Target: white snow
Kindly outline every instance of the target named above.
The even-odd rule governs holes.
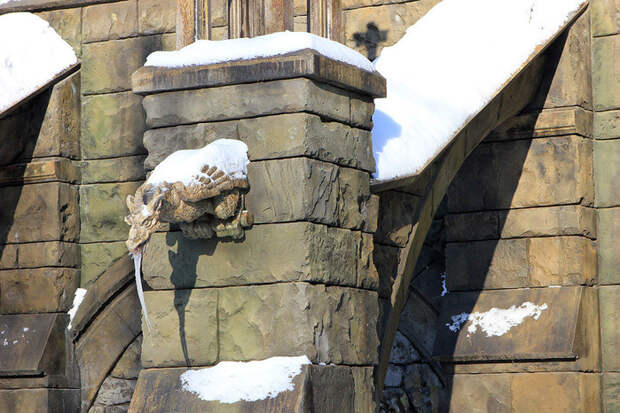
[[[277,56],[291,53],[306,49],[311,49],[326,57],[352,65],[371,72],[375,71],[371,62],[361,54],[337,42],[307,32],[292,32],[286,31],[250,38],[244,38],[219,41],[199,40],[177,51],[159,51],[151,53],[147,58],[145,66],[176,67],[213,64],[225,62]]]
[[[376,178],[383,180],[416,173],[428,162],[435,157],[467,120],[488,104],[496,92],[520,67],[538,46],[550,38],[586,0],[443,0],[412,26],[397,44],[384,49],[374,63],[375,67],[387,80],[387,98],[375,100],[376,110],[374,115],[373,146],[377,167]]]
[[[8,13],[0,16],[0,49],[0,112],[1,113],[13,105],[31,94],[68,68],[77,63],[77,58],[72,48],[49,25],[46,21],[37,16],[30,13]]]
[[[87,292],[87,290],[83,288],[77,288],[74,297],[72,306],[68,313],[70,320],[68,327],[68,329],[71,329],[72,324],[71,323],[77,312],[79,307],[83,300]],[[23,330],[26,331],[28,330]]]
[[[180,150],[171,154],[154,169],[147,182],[155,186],[161,185],[165,181],[169,183],[180,182],[187,186],[198,183],[198,177],[209,177],[201,172],[204,165],[215,166],[233,178],[245,177],[249,161],[247,157],[248,146],[241,141],[228,139],[219,139],[202,148],[193,150]]]
[[[462,313],[451,317],[452,322],[445,325],[453,332],[458,332],[467,321],[472,322],[468,328],[468,336],[477,332],[478,326],[485,333],[487,337],[497,336],[501,336],[508,332],[511,328],[519,325],[524,322],[525,318],[530,317],[537,321],[542,312],[548,308],[546,303],[540,305],[536,305],[528,301],[523,303],[518,307],[514,305],[506,309],[492,308],[486,312]]]
[[[302,367],[311,363],[306,355],[297,357],[275,357],[260,361],[240,362],[221,362],[213,367],[196,370],[188,370],[179,377],[184,391],[195,393],[200,399],[208,401],[214,400],[223,403],[234,403],[240,401],[253,401],[276,397],[281,392],[294,390],[293,379],[301,373]]]

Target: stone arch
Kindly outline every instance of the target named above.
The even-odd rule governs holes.
[[[416,175],[388,181],[376,182],[370,186],[373,192],[380,195],[382,204],[400,204],[400,208],[389,208],[389,213],[380,207],[379,226],[376,236],[378,240],[389,238],[398,238],[402,248],[392,260],[397,269],[394,280],[383,280],[383,285],[391,284],[389,301],[383,310],[382,319],[378,328],[381,342],[379,364],[376,377],[378,398],[380,400],[390,355],[396,334],[400,317],[408,297],[409,287],[420,252],[436,213],[448,187],[465,161],[472,152],[489,133],[505,121],[516,115],[534,99],[542,83],[549,56],[544,52],[563,31],[559,31],[556,36],[540,47],[522,67],[499,91],[487,106],[472,118],[454,137],[438,156],[430,162]],[[396,198],[396,202],[386,200]]]
[[[76,359],[80,372],[81,394],[81,411],[86,412],[91,408],[104,382],[130,348],[135,345],[142,333],[140,308],[135,286],[133,264],[128,256],[124,256],[113,263],[93,284],[89,289],[73,320],[71,333],[75,349]]]

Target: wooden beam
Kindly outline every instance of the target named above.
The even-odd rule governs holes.
[[[342,15],[341,0],[310,0],[308,4],[309,28],[311,33],[333,40],[343,42],[342,25]]]
[[[176,48],[179,49],[192,43],[197,40],[210,39],[210,27],[209,20],[210,0],[177,0],[176,44]]]
[[[271,33],[294,29],[294,19],[293,0],[231,0],[229,4],[229,38],[253,37]]]

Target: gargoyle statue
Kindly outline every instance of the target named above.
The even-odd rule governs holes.
[[[247,147],[243,142],[224,139],[220,139],[200,149],[176,151],[157,166],[147,181],[137,189],[135,196],[127,196],[127,204],[130,214],[124,220],[131,226],[126,244],[134,260],[138,293],[149,330],[150,326],[145,307],[140,278],[140,264],[143,251],[152,234],[156,231],[160,223],[178,223],[185,237],[192,239],[214,237],[240,239],[244,234],[244,229],[250,227],[253,222],[252,215],[244,209],[244,195],[249,187],[246,173],[247,159]]]

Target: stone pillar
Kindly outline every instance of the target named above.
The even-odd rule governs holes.
[[[144,142],[149,154],[145,164],[149,170],[177,149],[198,148],[218,138],[240,139],[248,145],[250,187],[245,206],[254,214],[255,224],[240,242],[221,240],[187,240],[175,228],[153,235],[143,261],[143,275],[151,290],[145,293],[153,331],[144,331],[141,372],[130,412],[206,411],[374,412],[373,368],[378,358],[377,318],[378,308],[378,278],[372,261],[373,233],[376,227],[377,199],[370,194],[369,179],[374,167],[371,144],[371,117],[374,109],[373,98],[385,94],[384,78],[323,57],[307,50],[295,55],[219,65],[170,69],[144,67],[133,75],[133,91],[144,96],[147,125]],[[275,356],[298,356],[305,355],[312,361],[294,381],[295,388],[270,399],[224,405],[216,401],[204,401],[183,389],[178,377],[190,368],[211,366],[219,362],[260,360]]]

